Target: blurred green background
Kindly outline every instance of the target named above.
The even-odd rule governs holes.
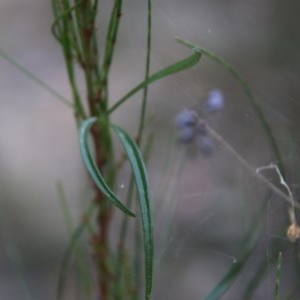
[[[184,168],[180,164],[180,158],[185,149],[177,144],[174,135],[174,116],[181,110],[199,105],[211,88],[218,88],[223,91],[227,105],[223,112],[208,118],[207,122],[255,168],[273,161],[264,134],[241,89],[229,75],[213,62],[203,59],[195,68],[155,83],[150,87],[148,111],[150,121],[149,130],[153,131],[156,139],[149,165],[150,183],[155,197],[163,178],[168,178],[162,194],[154,200],[163,207],[156,216],[157,254],[162,253],[162,260],[156,273],[155,289],[153,299],[201,299],[225,273],[237,254],[243,229],[256,221],[253,217],[267,194],[261,183],[253,179],[224,148],[216,143],[214,155],[208,158],[198,153],[193,157],[185,158]],[[0,57],[0,208],[1,212],[0,251],[0,299],[24,299],[22,289],[14,271],[14,257],[21,257],[27,274],[27,284],[35,299],[54,299],[59,264],[67,241],[67,235],[57,195],[56,182],[62,182],[74,219],[78,221],[86,196],[88,183],[79,156],[76,130],[72,112],[56,99]],[[287,180],[297,199],[299,192],[299,144],[300,68],[299,2],[274,0],[253,1],[179,0],[153,1],[153,50],[151,64],[151,73],[188,55],[189,50],[175,42],[174,36],[180,36],[215,52],[235,66],[247,81],[261,101],[262,108],[275,131],[287,169]],[[50,33],[52,18],[50,1],[25,0],[0,0],[0,47],[29,70],[69,99],[70,91],[59,46]],[[117,99],[143,78],[145,53],[146,1],[129,0],[124,2],[120,33],[112,71],[110,96],[112,100]],[[253,265],[270,253],[270,240],[283,237],[277,236],[286,218],[286,203],[272,195],[269,200],[257,254],[232,290],[222,299],[240,299],[239,292]],[[137,124],[140,98],[138,94],[114,114],[115,121],[132,132]],[[288,256],[282,259],[286,267],[280,292],[285,295],[295,287],[293,259]],[[274,269],[255,294],[255,299],[273,299]],[[98,29],[100,43],[103,39],[111,5],[109,1],[101,1]],[[168,225],[166,217],[171,215],[174,208],[174,221],[164,249],[163,236]],[[168,166],[170,171],[166,173],[162,166],[172,151],[175,158]],[[74,299],[74,283],[71,278],[66,299]],[[120,187],[127,178],[126,172],[119,179]],[[174,169],[180,174],[180,187],[177,179]],[[173,203],[172,192],[177,188]]]

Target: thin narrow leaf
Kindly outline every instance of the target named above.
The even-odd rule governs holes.
[[[114,288],[115,294],[115,300],[122,299],[124,298],[122,284],[122,279],[124,271],[123,262],[123,258],[125,250],[125,242],[128,231],[128,227],[129,219],[125,214],[121,220],[119,238],[118,245],[119,245],[117,254],[116,265],[115,263],[116,269],[115,271],[116,277]],[[134,286],[137,287],[141,286],[142,279],[140,275],[140,262],[141,264],[140,255],[140,250],[143,241],[139,241],[140,243],[138,250],[135,243],[135,254],[139,251],[139,255],[133,255],[134,259],[134,264],[133,278]],[[128,185],[126,199],[126,206],[131,208],[132,202],[135,198],[133,191],[134,185],[134,175],[131,173]],[[147,162],[151,151],[154,137],[151,132],[147,138],[146,143],[142,152],[144,160],[144,162]],[[131,293],[132,300],[140,299],[140,291],[135,288],[133,293]],[[138,224],[138,220],[136,220],[135,225],[135,229],[139,230]],[[139,205],[137,202],[135,206]]]
[[[149,77],[150,73],[150,68],[151,50],[151,46],[152,18],[152,1],[148,0],[147,17],[147,35],[146,52],[146,56],[145,73],[144,80],[147,81]],[[140,113],[140,118],[139,122],[137,138],[138,140],[138,145],[142,145],[143,132],[145,124],[146,109],[147,105],[148,93],[148,86],[143,87],[142,103]]]
[[[280,280],[282,265],[282,252],[279,252],[278,256],[277,271],[276,277],[275,292],[275,300],[279,300],[279,294]]]
[[[66,274],[73,252],[76,250],[78,242],[84,231],[89,222],[89,220],[93,212],[95,207],[94,204],[91,204],[87,211],[85,215],[87,217],[86,221],[79,224],[72,234],[68,245],[63,256],[62,262],[60,267],[59,274],[57,290],[57,300],[63,299],[62,298],[65,285]]]
[[[273,259],[271,258],[274,256],[266,256],[261,263],[257,266],[253,272],[253,273],[245,286],[244,291],[241,298],[247,300],[251,300],[255,296],[253,296],[255,292],[259,285],[266,276],[270,270],[271,266],[277,262]],[[280,252],[284,253],[287,249],[288,245],[285,240],[281,239],[271,239],[269,246],[269,249],[272,249],[272,253],[276,253]],[[278,236],[284,236],[286,233],[286,226],[285,226],[278,232]]]
[[[143,81],[130,91],[122,98],[115,103],[108,111],[109,115],[111,113],[122,104],[132,96],[139,91],[150,84],[162,78],[167,76],[184,70],[189,68],[193,66],[200,60],[201,56],[201,52],[196,48],[194,48],[193,51],[194,53],[190,56],[167,67],[150,76],[149,77],[148,79]]]
[[[128,228],[129,218],[125,215],[124,214],[120,225],[119,240],[118,245],[119,245],[118,249],[116,262],[115,267],[116,280],[115,281],[114,288],[115,300],[120,300],[124,297],[123,293],[122,276],[123,278],[124,268],[124,263],[123,259],[125,252],[125,242],[128,231]],[[134,183],[133,174],[131,174],[130,177],[127,190],[126,201],[126,205],[130,208],[134,197],[133,195],[133,191]]]
[[[87,293],[91,293],[92,283],[88,268],[88,263],[86,260],[83,249],[79,246],[75,246],[77,247],[74,247],[74,251],[78,268],[80,275],[80,281],[84,286],[86,294]],[[57,182],[57,189],[59,201],[61,209],[67,230],[70,237],[71,237],[74,231],[74,228],[72,218],[70,211],[64,191],[63,186],[61,182]]]
[[[92,117],[83,121],[79,129],[79,144],[82,158],[86,168],[96,185],[112,204],[119,208],[123,212],[128,215],[133,217],[136,215],[132,212],[121,203],[118,198],[109,187],[105,181],[97,167],[96,163],[92,157],[91,152],[88,145],[88,136],[91,126],[97,122],[97,117]]]
[[[55,17],[54,24],[52,28],[54,36],[58,40],[61,45],[64,56],[65,65],[71,88],[74,103],[74,107],[77,113],[76,118],[78,123],[81,117],[83,120],[86,116],[84,109],[78,89],[78,85],[76,81],[75,66],[73,57],[75,52],[77,57],[79,55],[78,44],[78,34],[76,34],[76,30],[74,28],[73,19],[71,16],[71,12],[75,9],[77,4],[73,8],[70,4],[68,0],[65,0],[59,3],[54,0],[52,5]]]
[[[106,37],[104,56],[104,60],[102,68],[103,70],[103,75],[101,79],[102,80],[106,79],[110,68],[115,48],[118,31],[121,14],[122,6],[122,0],[118,0],[114,1],[114,6],[110,16],[110,19]]]
[[[51,26],[51,30],[53,35],[60,44],[62,41],[60,34],[58,31],[61,30],[59,24],[59,23],[61,20],[62,19],[68,17],[72,11],[82,4],[82,1],[79,1],[72,6],[68,7],[69,8],[63,11],[58,15],[56,15],[58,11],[54,11],[55,16],[55,19]],[[52,6],[54,7],[54,5]],[[52,9],[54,10],[54,8]]]
[[[233,265],[222,279],[213,289],[204,299],[205,300],[219,300],[224,293],[228,290],[235,280],[240,273],[251,254],[253,249],[249,249],[252,250],[248,252]]]
[[[74,109],[75,108],[73,104],[70,101],[60,94],[54,89],[39,78],[18,62],[16,60],[12,59],[12,57],[2,49],[0,47],[0,56],[10,64],[17,68],[17,69],[31,80],[37,84],[56,98],[67,106]]]
[[[291,292],[289,294],[286,298],[285,300],[291,300],[296,299],[294,297],[298,289],[299,291],[299,288],[298,288],[296,289],[295,289]]]
[[[24,261],[22,255],[22,254],[16,245],[13,238],[12,238],[9,226],[8,215],[5,210],[4,204],[1,200],[0,205],[0,231],[2,244],[2,248],[6,253],[9,262],[13,270],[15,276],[18,282],[19,287],[22,294],[22,299],[27,300],[33,300],[34,298],[28,284],[28,275],[25,269]]]
[[[264,214],[267,201],[266,201],[263,206],[258,215],[255,219],[258,220],[255,225],[250,225],[248,230],[241,242],[241,248],[242,250],[239,256],[234,263],[229,269],[227,273],[224,276],[204,299],[205,300],[219,300],[223,294],[227,291],[234,282],[238,276],[253,252],[255,248],[257,241],[257,235],[261,228],[263,219],[262,216]]]
[[[133,140],[128,134],[119,127],[115,125],[110,125],[116,133],[119,138],[126,153],[132,168],[136,185],[138,192],[142,221],[144,242],[145,262],[146,290],[145,298],[150,300],[150,296],[152,287],[153,259],[153,230],[151,208],[149,198],[148,186],[148,182],[146,170],[141,153],[135,142]]]

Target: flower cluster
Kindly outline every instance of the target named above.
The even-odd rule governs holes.
[[[204,109],[206,112],[207,113],[212,113],[220,111],[224,108],[224,104],[225,104],[223,93],[218,89],[212,89],[208,94],[204,103]]]
[[[193,144],[197,146],[205,155],[212,155],[214,146],[212,138],[208,134],[206,123],[202,120],[199,119],[197,111],[193,109],[183,109],[175,118],[175,124],[178,130],[178,140],[183,143],[188,144]],[[220,111],[224,108],[224,99],[223,95],[221,91],[217,89],[214,89],[209,92],[205,101],[204,102],[204,111],[207,113],[212,113]]]

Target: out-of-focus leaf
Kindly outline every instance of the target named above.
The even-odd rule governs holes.
[[[63,296],[63,292],[65,287],[66,275],[67,271],[72,255],[76,249],[77,246],[80,238],[84,232],[84,231],[95,208],[94,204],[91,204],[86,213],[87,220],[85,222],[81,222],[78,226],[73,232],[72,234],[68,245],[63,256],[62,262],[60,267],[59,274],[57,290],[57,300],[61,300]]]

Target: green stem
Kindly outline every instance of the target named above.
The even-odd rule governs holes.
[[[90,113],[93,116],[97,115],[97,109],[95,103],[94,81],[93,74],[94,67],[96,58],[93,52],[92,42],[92,38],[94,34],[94,27],[95,17],[93,13],[93,8],[90,1],[84,1],[81,7],[80,16],[78,16],[80,21],[80,26],[82,45],[83,50],[82,55],[82,64],[84,72],[85,77],[85,81],[87,92],[87,100],[89,105]]]
[[[105,47],[104,58],[101,70],[101,74],[97,82],[98,89],[101,94],[101,103],[102,109],[107,110],[108,94],[108,77],[111,65],[115,47],[118,32],[122,6],[122,0],[115,0],[113,9],[110,18],[110,20],[106,37]]]
[[[148,9],[147,26],[147,43],[146,47],[147,51],[146,56],[145,75],[144,80],[147,81],[149,77],[150,71],[151,48],[151,39],[152,19],[152,4],[151,0],[147,0],[148,5]],[[146,107],[147,103],[148,89],[148,85],[146,85],[143,90],[142,103],[140,114],[140,118],[137,138],[138,144],[142,144],[142,139],[145,121]]]
[[[73,54],[72,50],[74,46],[71,45],[76,44],[76,41],[73,41],[73,22],[70,14],[73,9],[68,0],[63,0],[62,4],[62,13],[58,14],[59,4],[56,4],[56,0],[53,0],[53,7],[56,18],[54,22],[58,27],[60,31],[58,34],[59,37],[58,40],[60,43],[63,51],[64,59],[69,80],[71,88],[74,101],[74,106],[76,109],[76,115],[75,115],[78,125],[82,119],[86,118],[86,114],[83,107],[78,90],[75,75],[74,65],[73,58]],[[61,25],[59,25],[59,20],[61,20]]]

